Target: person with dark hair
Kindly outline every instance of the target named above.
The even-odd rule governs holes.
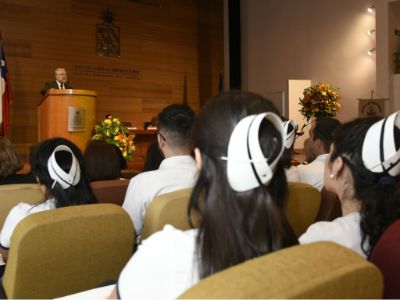
[[[285,216],[283,208],[288,188],[284,170],[280,159],[283,151],[285,135],[282,122],[271,102],[255,94],[246,92],[231,92],[216,97],[207,102],[198,117],[195,127],[195,156],[200,172],[191,196],[188,213],[194,211],[200,216],[200,228],[186,231],[182,231],[168,225],[144,241],[123,270],[117,284],[118,294],[121,299],[150,298],[175,298],[201,279],[247,260],[290,246],[297,244],[297,239]],[[111,297],[117,296],[115,291]]]
[[[35,183],[36,179],[31,172],[27,174],[17,174],[23,167],[23,165],[20,158],[15,151],[13,146],[11,142],[7,137],[1,136],[0,139],[0,185],[10,184],[31,183]]]
[[[143,226],[146,209],[150,203],[156,196],[181,189],[189,188],[194,185],[197,177],[197,172],[195,162],[191,154],[193,149],[191,137],[192,133],[192,127],[195,119],[195,115],[193,111],[189,106],[182,104],[172,104],[163,109],[158,116],[158,133],[157,137],[158,145],[165,158],[161,163],[158,169],[151,171],[140,173],[130,180],[124,201],[123,206],[133,221],[137,236],[140,236]]]
[[[337,194],[340,200],[343,216],[338,218],[331,222],[318,222],[310,226],[306,232],[299,239],[300,243],[308,243],[320,240],[329,240],[350,248],[365,257],[369,257],[378,239],[388,226],[400,217],[400,198],[399,187],[396,177],[400,172],[400,111],[382,120],[374,118],[357,119],[344,125],[335,132],[330,153],[325,163],[325,185],[326,189]]]
[[[128,168],[128,165],[126,159],[125,159],[121,150],[117,145],[113,144],[111,144],[114,148],[114,149],[117,154],[120,164],[120,170],[123,170]]]
[[[119,149],[115,149],[116,146],[105,141],[99,140],[94,140],[89,143],[85,150],[84,155],[84,161],[87,172],[88,180],[93,181],[120,179],[121,177],[121,163],[120,158],[118,154]]]
[[[41,203],[34,205],[27,204],[22,202],[13,208],[12,208],[5,221],[0,234],[0,249],[2,254],[6,257],[11,244],[11,237],[15,228],[20,221],[29,215],[38,212],[61,207],[84,204],[95,203],[96,201],[88,182],[81,152],[77,146],[71,142],[63,138],[53,138],[39,143],[33,150],[30,156],[30,162],[33,174],[37,177],[37,181],[45,196]]]
[[[159,147],[158,142],[159,141],[153,141],[155,142],[150,143],[147,149],[145,162],[143,171],[150,171],[158,169],[160,165],[164,158],[164,156]]]
[[[312,123],[309,131],[310,139],[309,145],[313,153],[316,157],[311,163],[304,165],[299,165],[297,168],[298,174],[301,182],[308,183],[321,191],[324,185],[324,162],[329,152],[332,139],[334,132],[341,124],[338,120],[328,117],[319,117]]]

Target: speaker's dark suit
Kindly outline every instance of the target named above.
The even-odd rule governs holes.
[[[42,95],[46,95],[44,94],[50,89],[59,89],[59,87],[56,81],[50,81],[52,82],[47,82],[44,86],[40,91],[41,96]],[[72,89],[72,87],[68,82],[63,85],[65,85],[65,89]]]

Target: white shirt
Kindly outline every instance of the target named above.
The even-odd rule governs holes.
[[[329,154],[322,154],[315,158],[315,160],[310,163],[306,165],[301,165],[297,166],[297,169],[300,180],[300,182],[308,183],[316,188],[320,191],[321,191],[324,185],[324,167],[325,161],[328,155]]]
[[[305,244],[320,241],[331,241],[353,250],[365,258],[367,258],[361,247],[362,235],[361,237],[360,221],[361,217],[359,212],[354,212],[341,217],[337,218],[331,222],[325,221],[318,222],[310,226],[304,234],[300,236],[299,240],[300,244]]]
[[[164,159],[157,170],[145,172],[137,175],[131,179],[125,196],[124,202],[122,207],[125,209],[132,219],[138,237],[141,234],[147,207],[156,196],[182,189],[193,187],[197,179],[197,170],[194,159],[188,155],[183,156],[175,156]]]
[[[170,225],[166,225],[163,230],[154,234],[142,242],[137,251],[124,268],[120,275],[117,286],[119,295],[121,299],[175,299],[186,290],[199,281],[198,270],[198,262],[195,255],[195,242],[198,231],[197,229],[183,231],[176,229]]]
[[[55,199],[49,199],[42,203],[33,205],[25,203],[20,203],[11,209],[5,221],[2,229],[0,235],[0,243],[3,248],[10,248],[10,241],[14,230],[18,223],[26,217],[34,213],[49,210],[55,208]]]
[[[294,166],[292,166],[288,169],[285,168],[285,172],[287,180],[287,182],[300,182],[300,176],[299,176],[297,168]]]

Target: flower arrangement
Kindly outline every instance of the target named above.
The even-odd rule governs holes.
[[[129,135],[128,129],[122,124],[118,118],[108,115],[103,121],[95,126],[95,134],[92,138],[92,140],[103,140],[109,143],[114,144],[120,148],[124,158],[128,160],[131,160],[136,148],[133,141],[135,135]]]
[[[341,106],[339,102],[340,96],[337,88],[332,87],[326,83],[320,83],[313,86],[304,89],[303,95],[303,99],[300,98],[300,102],[299,103],[301,106],[300,112],[307,121],[314,117],[331,117],[335,116],[337,111]]]

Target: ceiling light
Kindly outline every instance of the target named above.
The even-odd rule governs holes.
[[[371,55],[373,55],[375,53],[376,49],[377,48],[372,48],[368,50],[368,54]]]
[[[369,13],[374,13],[375,11],[375,6],[374,5],[370,5],[367,10],[368,10]]]

